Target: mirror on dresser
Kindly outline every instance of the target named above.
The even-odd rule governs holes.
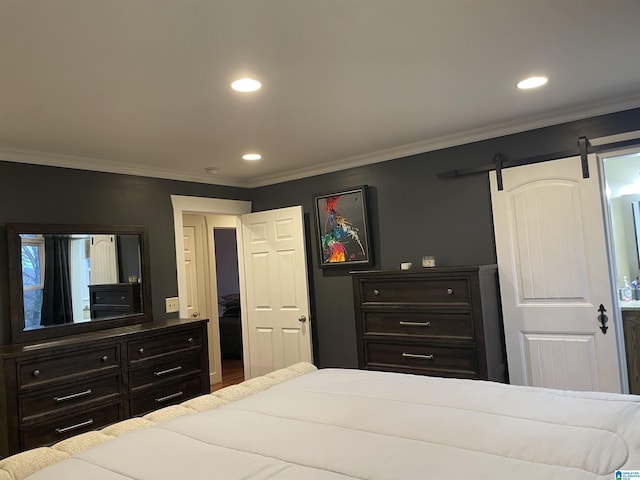
[[[114,225],[68,225],[15,223],[7,225],[11,322],[11,336],[14,343],[30,342],[97,330],[147,322],[152,320],[148,237],[146,227]]]

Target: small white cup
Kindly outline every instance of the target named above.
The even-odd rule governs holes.
[[[425,267],[435,267],[435,256],[423,256],[422,259],[422,266]]]
[[[411,268],[412,267],[412,263],[410,262],[404,262],[400,264],[400,269],[403,270],[407,270]]]

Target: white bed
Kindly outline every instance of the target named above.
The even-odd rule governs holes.
[[[208,479],[331,480],[346,479],[397,480],[420,479],[487,479],[552,480],[614,479],[616,470],[640,470],[640,400],[639,396],[572,392],[511,386],[497,383],[356,370],[322,369],[301,375],[222,407],[179,417],[121,435],[47,467],[29,476],[28,480],[143,480]]]

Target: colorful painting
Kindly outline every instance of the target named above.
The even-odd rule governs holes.
[[[366,191],[365,186],[361,186],[334,193],[316,196],[314,203],[316,214],[317,230],[319,243],[320,267],[361,264],[365,265],[373,263],[370,248],[366,206]]]

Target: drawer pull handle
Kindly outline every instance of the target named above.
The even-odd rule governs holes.
[[[193,337],[189,337],[187,340],[187,342],[191,344],[191,343],[195,342],[194,341]]]
[[[142,354],[143,352],[144,354],[144,347],[143,349],[142,347],[138,349],[138,353]]]
[[[374,289],[373,293],[374,293],[375,296],[379,296],[380,295],[380,291],[378,289]]]
[[[107,362],[109,358],[107,355],[105,355],[101,357],[101,361],[103,362]]]
[[[90,420],[66,427],[58,428],[55,429],[55,433],[58,434],[63,434],[68,432],[74,430],[88,426],[93,424],[94,420],[92,419],[88,419]]]
[[[398,323],[402,326],[411,326],[426,327],[430,327],[432,323],[428,322],[415,322],[405,321],[401,321]]]
[[[402,353],[402,356],[405,358],[421,359],[428,360],[433,360],[434,356],[435,355],[426,355],[407,353]]]
[[[180,397],[184,395],[185,394],[181,391],[180,391],[173,394],[165,396],[166,397],[157,398],[155,399],[155,403],[161,403],[175,399]]]
[[[32,374],[34,377],[38,377],[40,374],[41,373],[39,369],[35,369],[32,373]]]
[[[453,293],[453,289],[449,288],[447,290],[447,294],[450,295],[454,294]]]
[[[54,397],[54,402],[59,403],[86,396],[91,394],[92,390],[91,389],[87,389],[87,390],[73,394],[61,397]]]
[[[182,366],[179,366],[171,368],[165,370],[153,372],[155,376],[158,377],[173,373],[178,372],[182,370]]]
[[[121,296],[121,300],[125,300],[128,298],[125,296]]]
[[[95,301],[101,300],[101,296],[96,295],[95,299],[97,300]]]

